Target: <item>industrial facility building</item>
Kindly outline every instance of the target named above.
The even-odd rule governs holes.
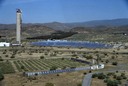
[[[0,47],[9,47],[10,45],[10,43],[4,42],[0,42]]]

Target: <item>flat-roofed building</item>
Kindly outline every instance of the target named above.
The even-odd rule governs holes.
[[[10,43],[4,42],[0,42],[0,47],[9,47],[10,45]]]

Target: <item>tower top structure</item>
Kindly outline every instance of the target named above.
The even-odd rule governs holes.
[[[23,12],[19,9],[16,9],[17,14],[18,13],[22,13]]]

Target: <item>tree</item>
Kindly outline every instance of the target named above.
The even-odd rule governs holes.
[[[5,55],[5,57],[8,57],[8,55]]]
[[[113,59],[115,59],[115,56],[110,57]]]
[[[88,73],[84,72],[83,74],[86,75]]]
[[[40,59],[44,59],[44,56],[40,56]]]
[[[91,55],[83,55],[84,58],[88,59],[92,59],[94,57]]]
[[[92,76],[92,78],[94,78],[98,77],[98,74],[94,73]]]
[[[3,61],[2,57],[1,59],[0,57],[0,61]]]
[[[98,79],[105,79],[106,77],[107,76],[102,73],[99,73],[98,75]]]
[[[104,62],[108,63],[110,61],[108,59]]]
[[[24,69],[26,67],[22,66],[21,65],[21,69]]]
[[[13,55],[9,58],[15,58],[15,56]]]
[[[112,62],[112,65],[117,65],[119,63],[115,62]]]
[[[117,76],[116,78],[117,80],[121,80],[123,78],[121,76]]]
[[[61,58],[61,60],[64,60],[66,58]]]
[[[113,80],[112,82],[112,80],[108,80],[107,82],[107,86],[118,86],[119,82],[117,80]]]
[[[55,66],[53,66],[49,69],[52,70],[56,70],[58,68]]]

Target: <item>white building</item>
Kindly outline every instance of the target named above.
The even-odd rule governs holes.
[[[9,47],[10,45],[10,43],[2,42],[0,42],[0,47]]]
[[[100,64],[98,65],[94,65],[89,68],[93,70],[99,69],[102,69],[106,66],[104,64]]]

